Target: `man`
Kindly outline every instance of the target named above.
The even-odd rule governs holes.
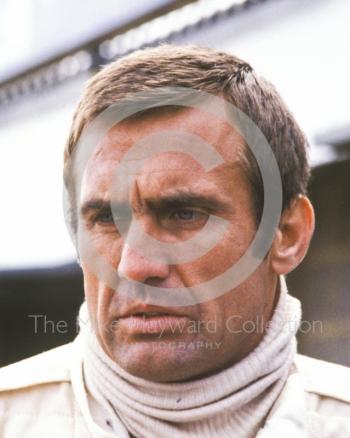
[[[309,174],[304,136],[274,88],[241,59],[205,48],[163,46],[134,53],[106,66],[89,82],[75,114],[65,154],[65,181],[68,192],[69,224],[83,270],[86,299],[79,316],[81,331],[74,342],[2,369],[0,373],[1,436],[8,438],[21,436],[36,437],[279,437],[350,437],[350,372],[344,367],[297,355],[295,336],[301,316],[299,302],[287,294],[284,276],[296,267],[305,256],[314,228],[313,209],[305,193]],[[272,208],[274,199],[282,201],[278,222],[271,225],[264,203]],[[273,155],[267,148],[259,159],[265,138]],[[235,265],[241,267],[231,276],[225,276]],[[281,178],[276,180],[274,162]],[[269,226],[273,232],[269,241]]]

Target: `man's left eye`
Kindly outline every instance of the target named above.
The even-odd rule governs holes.
[[[209,215],[207,212],[199,210],[188,208],[182,208],[174,211],[170,214],[165,222],[166,226],[173,230],[177,229],[181,229],[194,230],[202,228],[208,220]]]
[[[199,213],[193,210],[188,209],[184,209],[174,212],[172,215],[173,218],[176,219],[183,221],[192,221],[196,219],[199,215]]]
[[[201,229],[206,223],[210,214],[207,212],[199,209],[187,208],[180,208],[174,210],[167,215],[162,222],[164,227],[170,231],[174,233],[185,231],[195,231]]]

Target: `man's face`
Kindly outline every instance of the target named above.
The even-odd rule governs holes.
[[[178,111],[155,111],[118,124],[109,131],[90,159],[83,181],[79,207],[79,228],[86,227],[92,243],[103,257],[118,271],[120,277],[162,288],[187,287],[200,284],[216,277],[232,266],[243,254],[254,237],[256,230],[255,217],[249,185],[241,165],[241,159],[244,148],[242,138],[228,125],[194,108]],[[132,374],[154,381],[181,381],[209,374],[224,368],[241,359],[258,344],[263,334],[261,322],[269,319],[273,310],[276,287],[276,277],[266,259],[249,278],[233,290],[213,300],[185,307],[157,307],[118,293],[96,276],[88,262],[82,260],[86,297],[95,332],[105,352],[118,364]],[[191,262],[170,265],[164,262],[148,260],[124,242],[113,221],[110,209],[111,187],[117,165],[125,154],[137,141],[163,130],[173,130],[197,135],[214,147],[226,162],[207,173],[197,162],[186,154],[175,152],[162,153],[147,161],[132,183],[129,200],[135,217],[145,232],[162,242],[173,243],[187,240],[201,230],[211,214],[221,217],[229,223],[228,229],[219,243],[206,254]]]

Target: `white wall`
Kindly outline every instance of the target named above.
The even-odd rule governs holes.
[[[74,248],[67,233],[64,220],[62,204],[62,181],[63,151],[68,132],[75,103],[82,87],[82,83],[80,79],[62,90],[57,90],[34,100],[30,99],[0,114],[0,197],[1,201],[0,226],[0,269],[49,266],[73,260],[75,256]]]
[[[311,141],[316,135],[338,127],[342,127],[350,124],[350,0],[276,0],[258,6],[247,12],[219,23],[209,29],[205,27],[191,36],[191,42],[197,43],[216,48],[232,53],[250,62],[256,70],[275,84]],[[313,151],[315,162],[322,158],[317,156],[322,151]],[[186,39],[179,39],[179,42],[184,43]]]

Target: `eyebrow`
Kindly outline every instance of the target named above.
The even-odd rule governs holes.
[[[180,191],[167,195],[160,195],[159,197],[155,198],[150,197],[145,200],[145,205],[152,211],[165,211],[182,207],[188,207],[192,206],[205,207],[213,211],[222,211],[233,207],[227,200],[220,199],[216,196],[208,194],[208,195],[190,191]],[[98,198],[94,198],[87,201],[81,206],[80,213],[84,216],[94,211],[111,211],[111,201]],[[124,202],[116,205],[117,208],[122,208],[128,204]]]
[[[85,216],[94,211],[109,211],[111,210],[111,206],[110,202],[102,199],[96,198],[84,202],[84,203],[80,209],[81,216]]]
[[[188,191],[175,191],[177,192],[168,195],[162,196],[158,198],[148,198],[146,201],[147,206],[152,210],[164,211],[174,209],[181,207],[186,207],[195,206],[204,207],[208,208],[212,210],[220,210],[227,209],[228,203],[210,194],[206,195],[205,194]]]

